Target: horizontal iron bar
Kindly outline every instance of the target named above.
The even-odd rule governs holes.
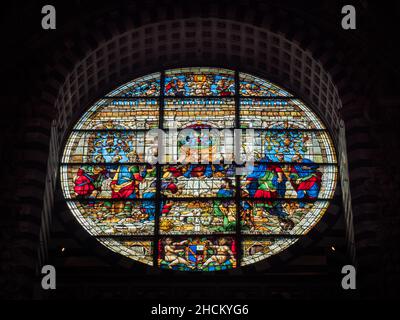
[[[323,198],[309,199],[287,198],[255,198],[239,196],[239,200],[246,201],[251,201],[258,202],[256,201],[275,202],[277,201],[282,202],[303,202],[308,203],[321,202],[332,201],[334,198]],[[87,198],[70,198],[64,199],[68,202],[139,202],[148,201],[155,202],[157,198],[139,198],[131,199],[99,198],[95,198],[91,199]],[[234,196],[232,197],[194,197],[177,197],[171,198],[167,197],[163,197],[159,200],[164,201],[199,202],[197,201],[204,202],[218,200],[226,202],[233,201],[237,198]]]
[[[294,96],[261,96],[249,95],[247,96],[234,94],[227,96],[216,96],[212,95],[208,96],[203,95],[179,96],[174,96],[166,95],[162,98],[160,95],[154,96],[134,96],[130,97],[118,96],[104,96],[98,100],[138,100],[142,99],[155,100],[163,98],[167,101],[167,100],[180,99],[178,100],[203,99],[212,99],[225,100],[234,99],[235,97],[239,97],[242,99],[277,100],[299,100],[299,98]]]
[[[144,132],[148,132],[155,129],[159,129],[167,132],[169,130],[177,130],[178,132],[185,131],[189,129],[194,131],[209,130],[216,130],[220,131],[227,130],[243,130],[252,129],[256,132],[261,132],[265,133],[270,132],[327,132],[328,134],[328,130],[315,128],[316,129],[307,128],[303,129],[289,128],[252,128],[236,127],[228,128],[230,127],[218,128],[213,127],[207,128],[165,128],[161,129],[159,128],[141,129],[74,129],[70,131],[78,133],[83,132],[83,133],[90,132],[113,132],[120,133],[118,132],[127,133]]]
[[[237,238],[235,231],[230,234],[218,233],[204,234],[206,233],[190,234],[189,233],[183,234],[159,234],[156,238],[174,237],[178,238],[185,237],[232,237]],[[94,235],[95,238],[111,238],[116,239],[120,238],[123,239],[144,240],[142,241],[154,240],[155,236],[153,235]],[[305,235],[281,234],[261,234],[253,235],[241,233],[240,236],[242,238],[300,238]]]
[[[116,166],[123,165],[129,166],[127,165],[156,165],[156,163],[152,164],[147,162],[121,162],[117,163],[107,162],[65,162],[61,162],[60,166],[69,166],[96,165],[100,166],[112,165]],[[233,160],[231,164],[223,163],[206,162],[194,163],[189,162],[185,163],[167,163],[163,164],[157,163],[163,167],[178,165],[220,165],[227,166],[231,165],[240,168],[245,167],[245,164],[239,164],[234,161]],[[275,162],[277,161],[266,162],[257,160],[253,161],[248,160],[247,162],[256,164],[255,165],[259,164],[280,165],[301,165],[303,163],[293,162]],[[315,163],[315,165],[322,166],[337,166],[337,163],[327,162],[322,162],[320,163]],[[306,166],[308,165],[305,162],[303,165]]]

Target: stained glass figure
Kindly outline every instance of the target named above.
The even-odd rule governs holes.
[[[73,128],[66,140],[60,167],[60,181],[66,204],[76,219],[88,233],[109,249],[129,259],[167,270],[200,272],[228,270],[258,262],[285,250],[310,231],[323,217],[334,195],[338,174],[336,152],[330,134],[318,116],[298,98],[281,87],[267,80],[229,69],[197,67],[166,70],[141,77],[120,86],[89,107]]]
[[[140,165],[116,164],[113,163],[109,164],[97,164],[69,165],[64,165],[60,168],[63,181],[63,187],[66,199],[107,199],[120,200],[144,198],[153,198],[155,194],[155,167],[148,165]]]
[[[301,200],[332,199],[334,190],[331,179],[337,175],[337,168],[332,165],[319,165],[307,159],[297,158],[296,162],[289,164],[282,164],[271,162],[267,157],[261,161],[257,162],[248,169],[250,173],[241,177],[242,196],[246,198],[263,199],[297,199],[302,204]]]

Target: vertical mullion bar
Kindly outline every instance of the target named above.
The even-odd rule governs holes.
[[[234,93],[235,101],[235,129],[240,129],[240,86],[239,73],[236,69],[235,72],[234,78],[235,84],[235,95]]]
[[[237,264],[237,269],[241,263],[241,242],[242,244],[241,237],[241,221],[240,198],[241,193],[240,182],[240,176],[235,175],[235,186],[236,184],[235,193],[236,217],[236,232],[237,252],[236,256]],[[235,70],[234,80],[235,82],[235,96],[234,94],[235,100],[235,129],[240,129],[240,90],[239,71]],[[234,148],[236,147],[238,146],[234,146]]]
[[[158,258],[159,254],[158,250],[159,236],[159,226],[161,207],[161,187],[162,167],[158,160],[157,162],[156,167],[156,194],[155,201],[156,201],[155,205],[156,209],[155,215],[154,234],[154,252],[153,261],[154,267],[158,267]],[[165,77],[165,70],[162,70],[160,77],[160,83],[159,106],[159,126],[158,124],[159,129],[164,129],[163,121],[164,123],[164,101],[165,95],[164,97]],[[160,136],[158,141],[159,145],[161,137]]]

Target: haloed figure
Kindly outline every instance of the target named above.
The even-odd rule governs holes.
[[[297,198],[300,199],[316,200],[318,196],[321,187],[322,173],[318,170],[319,166],[312,161],[308,159],[303,158],[300,154],[296,154],[292,160],[296,164],[291,167],[290,176],[290,181],[293,187],[297,194]],[[299,205],[300,209],[305,207],[305,203],[300,200]]]

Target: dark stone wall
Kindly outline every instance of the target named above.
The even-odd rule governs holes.
[[[46,226],[42,217],[52,119],[58,119],[60,140],[71,122],[99,93],[139,72],[161,66],[167,61],[172,65],[209,62],[239,66],[257,73],[264,73],[300,94],[315,108],[328,106],[320,111],[334,131],[341,117],[345,125],[350,188],[352,201],[354,246],[359,277],[357,293],[359,297],[398,297],[399,269],[399,221],[397,204],[399,175],[397,164],[399,146],[397,132],[400,100],[398,50],[393,43],[397,37],[399,5],[394,3],[383,7],[368,1],[357,1],[357,31],[345,31],[340,28],[340,10],[343,2],[311,1],[306,5],[287,1],[206,1],[199,3],[160,1],[126,1],[101,3],[88,1],[54,2],[58,12],[57,31],[43,31],[40,27],[42,1],[33,1],[29,4],[8,4],[2,12],[3,54],[1,68],[6,80],[3,86],[2,103],[5,114],[0,118],[2,129],[0,155],[2,162],[1,206],[5,214],[1,222],[0,258],[1,262],[1,296],[17,298],[31,298],[38,283],[38,256],[41,226],[53,229],[49,242],[50,260],[60,265],[64,290],[58,296],[92,297],[123,294],[127,290],[131,297],[156,295],[155,290],[178,297],[184,290],[179,292],[152,274],[136,286],[123,286],[123,282],[137,283],[138,279],[128,271],[109,266],[109,261],[99,260],[70,234],[70,230],[57,218],[59,206],[54,213],[55,221]],[[283,297],[317,297],[321,294],[343,297],[334,285],[337,278],[321,280],[300,275],[312,264],[308,254],[324,261],[316,264],[325,276],[350,259],[346,255],[344,212],[342,207],[339,220],[322,238],[319,245],[305,250],[302,259],[308,263],[293,262],[279,268],[292,276],[266,278],[264,273],[253,276],[254,281],[240,283],[236,291],[248,296],[274,297],[275,292]],[[123,41],[117,36],[137,29],[144,33],[137,51],[133,44],[124,52]],[[204,24],[185,25],[187,19],[215,19],[210,35],[202,34]],[[268,49],[263,48],[261,31],[279,35],[277,45],[271,37],[267,42]],[[324,250],[333,240],[339,243],[340,256],[333,256]],[[105,55],[94,71],[90,61],[80,65],[94,51],[94,57]],[[59,244],[75,248],[66,256],[59,255]],[[110,269],[123,275],[123,279],[103,278]],[[296,45],[300,50],[301,65],[296,74]],[[286,39],[293,56],[285,57]],[[222,279],[226,285],[225,294],[233,291],[227,280]],[[71,284],[71,278],[88,279],[83,284],[79,280]],[[183,287],[186,280],[178,278],[175,282]],[[174,41],[173,33],[185,34]],[[164,25],[147,30],[146,25]],[[193,39],[185,32],[197,32]],[[202,289],[206,295],[211,284]],[[180,47],[173,47],[172,42],[181,43]],[[226,43],[227,47],[218,47],[219,43]],[[117,39],[117,48],[110,43]],[[323,283],[322,290],[314,283]],[[236,21],[240,31],[234,30]],[[330,91],[333,99],[329,107]],[[323,77],[325,70],[330,79]],[[123,68],[124,63],[132,67]]]

